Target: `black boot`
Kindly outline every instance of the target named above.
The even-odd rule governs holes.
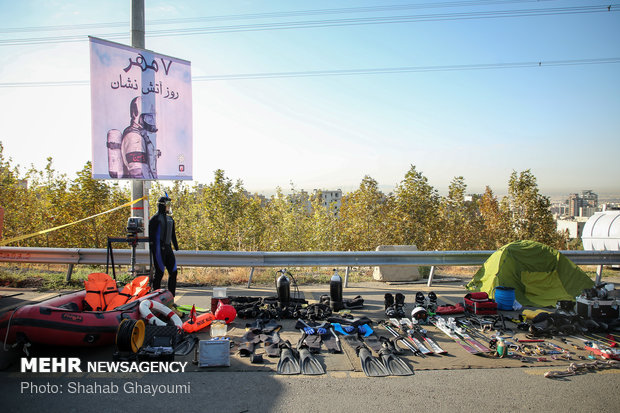
[[[435,311],[437,307],[437,295],[432,291],[428,293],[428,297],[429,303],[427,307],[428,310],[434,312],[436,312]]]
[[[416,302],[416,306],[425,307],[425,302],[426,300],[423,293],[422,292],[418,292],[417,291],[415,300]]]
[[[406,316],[405,312],[404,307],[405,296],[401,293],[397,293],[395,296],[395,303],[394,305],[396,316],[400,318],[404,318]]]
[[[386,293],[384,297],[384,302],[385,312],[388,317],[393,318],[391,317],[396,317],[396,314],[394,304],[394,298],[392,294],[390,293]]]

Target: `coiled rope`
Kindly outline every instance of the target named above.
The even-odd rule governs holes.
[[[124,319],[118,327],[116,338],[116,345],[118,350],[122,352],[130,352],[137,353],[143,345],[145,337],[145,324],[143,320],[138,320]]]

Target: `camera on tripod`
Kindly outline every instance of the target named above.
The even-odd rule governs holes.
[[[127,226],[126,229],[128,238],[137,238],[138,234],[144,232],[144,221],[142,217],[130,217],[127,222]]]

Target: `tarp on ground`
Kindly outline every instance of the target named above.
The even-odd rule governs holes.
[[[544,244],[532,241],[516,241],[502,247],[491,255],[466,286],[470,291],[483,291],[488,293],[489,297],[493,298],[496,286],[511,287],[515,288],[515,299],[524,306],[546,307],[553,306],[560,300],[574,300],[585,289],[594,287],[594,283],[585,272],[558,251]]]

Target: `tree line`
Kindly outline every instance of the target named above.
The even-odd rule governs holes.
[[[221,170],[216,170],[211,183],[189,185],[179,180],[167,185],[156,182],[150,192],[150,215],[155,214],[156,200],[166,191],[170,196],[181,249],[202,250],[263,251],[360,251],[373,250],[379,245],[416,245],[419,250],[493,250],[512,241],[526,239],[538,241],[559,249],[567,249],[567,235],[558,233],[550,209],[550,199],[539,192],[535,177],[530,170],[512,173],[508,182],[508,195],[499,199],[488,186],[482,195],[467,196],[467,186],[462,176],[451,179],[447,196],[441,196],[413,164],[391,194],[382,194],[376,180],[366,175],[356,190],[343,194],[340,207],[334,203],[325,206],[319,194],[310,194],[292,189],[293,194],[285,194],[280,187],[268,200],[247,192],[240,180],[234,182]],[[6,239],[47,229],[100,213],[131,200],[129,188],[117,182],[91,179],[91,162],[86,163],[73,181],[55,170],[50,157],[43,172],[32,167],[24,172],[3,154],[3,147],[0,141],[0,205],[5,209],[3,238]],[[81,223],[11,244],[21,246],[71,248],[105,248],[107,237],[124,237],[129,209],[122,209]]]

